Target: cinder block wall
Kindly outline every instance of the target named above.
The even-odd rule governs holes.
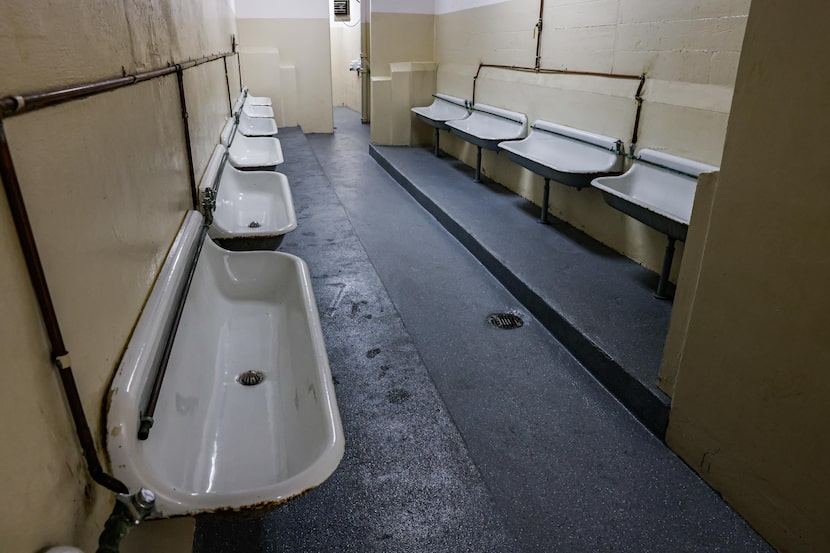
[[[690,0],[589,0],[581,2],[548,0],[545,5],[540,66],[548,68],[647,75],[638,147],[654,148],[716,165],[720,164],[737,68],[750,1]],[[437,88],[442,92],[471,99],[478,63],[534,66],[536,45],[533,30],[539,15],[539,0],[515,0],[494,3],[483,0],[436,3],[436,60],[439,64]],[[544,119],[620,138],[630,147],[636,109],[634,98],[638,82],[586,77],[528,74],[484,68],[476,84],[476,101],[527,113],[530,120]],[[598,192],[589,189],[581,191],[553,184],[551,198],[551,212],[631,258],[656,271],[660,268],[666,238],[606,206]],[[537,204],[541,204],[542,180],[493,152],[484,152],[483,173]],[[450,137],[442,141],[443,148],[473,166],[476,151],[461,140]],[[674,264],[675,277],[679,267],[682,253]]]

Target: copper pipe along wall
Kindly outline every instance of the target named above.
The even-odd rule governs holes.
[[[536,48],[535,65],[535,69],[538,71],[541,65],[541,43],[543,27],[544,4],[544,0],[540,0],[540,5],[539,16],[536,27],[537,35],[536,37],[537,41]]]
[[[186,69],[226,57],[232,53],[221,53],[163,67],[128,75],[42,92],[14,95],[0,98],[0,116],[6,118],[46,107],[63,103],[76,99],[91,96],[175,73],[179,68]]]
[[[231,95],[229,80],[228,68],[227,63],[227,58],[223,56],[223,61],[225,76],[227,92],[229,109],[229,115],[233,115],[233,103]]]
[[[476,89],[477,81],[483,68],[492,68],[505,70],[543,74],[552,74],[575,75],[631,80],[645,80],[645,75],[622,74],[562,69],[553,69],[537,68],[509,65],[490,64],[480,63],[477,71],[473,79],[473,83],[472,102],[475,103]]]
[[[117,89],[175,73],[179,75],[179,89],[185,128],[185,137],[188,156],[192,195],[196,194],[189,129],[182,77],[183,70],[226,57],[229,53],[221,53],[169,66],[49,91],[16,95],[0,98],[0,175],[25,262],[51,346],[52,360],[58,369],[65,395],[75,428],[90,475],[95,482],[116,493],[129,493],[127,486],[103,470],[76,385],[70,359],[64,342],[30,223],[3,125],[3,118],[20,114]]]
[[[183,77],[183,68],[178,67],[176,72],[177,78],[185,141],[188,173],[190,185],[192,205],[194,209],[198,209],[199,205],[198,196],[198,190],[195,177],[191,138],[189,126],[189,116],[187,108],[186,96]]]
[[[51,346],[51,357],[58,370],[64,391],[77,434],[90,474],[95,482],[116,493],[129,493],[124,484],[104,471],[98,457],[96,447],[87,422],[66,349],[27,212],[3,125],[0,117],[0,174],[21,248]]]
[[[646,76],[644,73],[641,77],[640,83],[635,95],[635,100],[637,104],[634,126],[630,147],[631,149],[631,154],[633,154],[639,137],[639,131],[643,101],[642,93],[646,82]]]
[[[237,48],[238,44],[237,44],[235,35],[232,35],[232,49],[231,53],[235,54],[237,62],[238,70],[239,91],[241,92],[243,85],[242,79],[241,60],[241,55]]]

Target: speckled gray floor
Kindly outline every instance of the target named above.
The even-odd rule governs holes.
[[[204,553],[303,552],[405,552],[454,551],[501,552],[518,550],[432,383],[412,341],[366,255],[342,207],[302,133],[297,129],[284,129],[279,132],[287,163],[279,167],[290,179],[298,220],[298,229],[286,238],[280,250],[299,255],[309,264],[346,435],[346,453],[336,473],[319,488],[264,516],[214,515],[198,519],[193,551]]]
[[[368,156],[368,130],[352,111],[337,109],[335,135],[303,135],[296,129],[281,129],[280,136],[288,161],[281,169],[290,179],[301,226],[286,239],[282,249],[299,255],[309,262],[348,441],[342,466],[323,486],[269,514],[248,519],[231,516],[200,518],[193,550],[200,553],[273,551],[460,552],[766,552],[771,549],[690,470],[604,390],[488,272]],[[527,323],[519,330],[498,331],[483,323],[487,314],[498,309],[520,312]]]
[[[619,254],[580,231],[552,217],[549,225],[537,225],[539,208],[489,179],[482,183],[473,182],[474,170],[446,154],[437,159],[429,148],[372,146],[371,155],[460,241],[610,390],[659,436],[664,436],[669,413],[669,399],[656,385],[672,304],[652,298],[658,275]],[[600,195],[597,190],[586,188],[580,193]]]

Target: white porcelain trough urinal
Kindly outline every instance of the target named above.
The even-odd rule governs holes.
[[[249,137],[272,137],[278,133],[278,128],[274,119],[262,117],[249,117],[242,111],[238,112],[239,119],[237,131],[242,134]]]
[[[697,179],[702,172],[718,171],[717,167],[649,149],[644,149],[636,157],[632,168],[621,176],[595,178],[592,184],[601,191],[608,204],[647,225],[667,235],[668,242],[659,283],[655,296],[666,300],[668,279],[671,268],[676,240],[685,241],[694,201]]]
[[[220,144],[216,146],[200,183],[200,189],[203,198],[213,198],[215,203],[209,235],[215,242],[225,249],[237,251],[262,250],[274,250],[281,244],[285,235],[298,227],[288,179],[284,174],[271,171],[240,171],[226,163],[226,148]]]
[[[272,106],[272,101],[270,97],[258,96],[251,96],[249,89],[246,87],[242,89],[246,98],[246,102],[254,106]]]
[[[234,118],[229,118],[221,134],[221,144],[228,148],[230,163],[236,168],[246,170],[273,170],[278,165],[284,162],[283,153],[279,139],[271,137],[248,137],[236,131],[236,123]]]
[[[532,125],[530,134],[524,140],[502,142],[498,146],[507,153],[508,158],[544,178],[544,195],[539,223],[546,223],[548,210],[551,179],[578,189],[590,186],[592,179],[600,176],[618,174],[622,171],[624,162],[622,141],[609,137],[537,119]]]
[[[253,105],[246,101],[242,106],[241,111],[246,115],[253,118],[274,118],[274,113],[272,106],[258,105]]]
[[[140,317],[112,383],[107,414],[107,448],[114,473],[133,493],[142,486],[155,492],[159,517],[275,506],[319,486],[336,469],[344,452],[344,437],[308,269],[300,258],[279,252],[228,252],[206,238],[199,254],[198,244],[202,235],[202,214],[190,212],[175,240]],[[153,413],[148,402],[170,332],[175,334]],[[152,415],[152,425],[145,439],[139,439],[140,418]],[[185,285],[195,251],[198,255],[189,291]],[[178,326],[174,326],[178,300],[187,289]]]
[[[481,162],[482,148],[498,152],[499,143],[509,140],[518,140],[524,138],[527,133],[527,119],[526,115],[482,104],[475,104],[469,117],[460,120],[450,121],[446,123],[453,133],[477,147],[477,161],[475,182],[481,182]]]
[[[439,157],[439,148],[440,130],[449,130],[446,122],[452,120],[464,119],[470,115],[467,108],[468,104],[466,100],[452,96],[439,93],[434,95],[434,102],[429,106],[411,108],[411,111],[422,121],[435,128],[434,141],[434,154]]]

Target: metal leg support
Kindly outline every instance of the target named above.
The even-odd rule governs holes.
[[[479,146],[477,146],[477,155],[476,176],[474,182],[481,183],[481,170],[482,148]]]
[[[440,157],[439,144],[440,135],[440,131],[436,126],[434,133],[434,154],[436,157]]]
[[[547,224],[547,218],[549,202],[550,188],[550,179],[545,177],[544,181],[543,202],[542,202],[540,218],[539,217],[538,223],[543,224]]]
[[[661,275],[656,292],[654,293],[654,297],[658,299],[670,299],[670,297],[667,293],[668,282],[675,250],[675,245],[676,239],[669,237],[665,253]]]

